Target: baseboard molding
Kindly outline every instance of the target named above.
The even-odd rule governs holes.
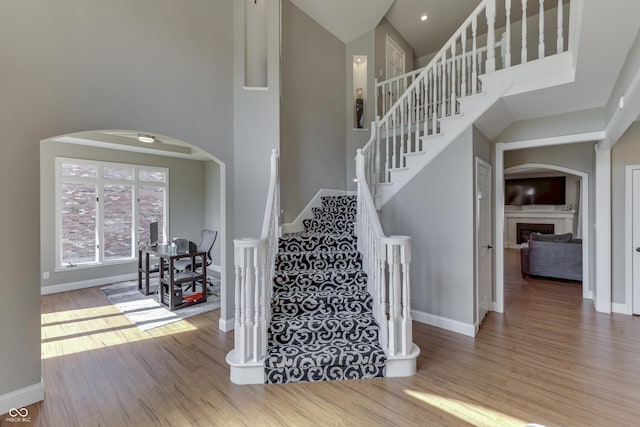
[[[324,189],[320,189],[316,194],[300,213],[293,222],[280,225],[282,233],[290,233],[302,231],[304,230],[303,223],[303,219],[312,218],[312,208],[321,206],[321,197],[326,196],[356,195],[355,191]]]
[[[632,315],[632,309],[631,304],[612,303],[611,310],[614,314],[615,313],[627,315]]]
[[[6,414],[13,408],[19,409],[40,401],[44,400],[44,385],[42,380],[38,383],[0,396],[0,414]]]
[[[137,273],[131,273],[123,275],[104,277],[93,279],[48,286],[41,287],[41,295],[45,295],[69,291],[110,284],[125,281],[137,279]]]
[[[223,331],[224,332],[228,332],[234,329],[234,327],[235,319],[224,319],[220,318],[219,321],[219,330]]]
[[[469,324],[455,320],[424,312],[413,309],[411,313],[413,320],[426,324],[471,337],[475,337],[476,328],[474,324]]]

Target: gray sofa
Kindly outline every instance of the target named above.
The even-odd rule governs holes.
[[[523,277],[532,276],[539,276],[579,281],[582,280],[582,239],[573,239],[572,233],[557,235],[550,235],[546,234],[532,233],[528,242],[522,243],[520,248],[521,254],[521,272]]]

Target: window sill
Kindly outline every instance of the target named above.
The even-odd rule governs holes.
[[[129,264],[137,262],[137,258],[129,258],[125,259],[100,263],[98,262],[92,263],[88,263],[80,264],[72,266],[57,266],[53,271],[57,273],[80,270],[92,269],[96,268],[114,266],[118,265]]]

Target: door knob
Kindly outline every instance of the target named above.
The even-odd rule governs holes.
[[[636,252],[640,252],[640,247],[636,247],[635,250]]]
[[[487,249],[491,249],[494,247],[491,245],[487,245]],[[640,252],[640,248],[635,249]]]

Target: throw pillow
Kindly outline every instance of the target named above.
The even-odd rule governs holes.
[[[531,233],[530,240],[542,241],[551,242],[571,242],[573,237],[572,233],[560,234],[551,234]]]

